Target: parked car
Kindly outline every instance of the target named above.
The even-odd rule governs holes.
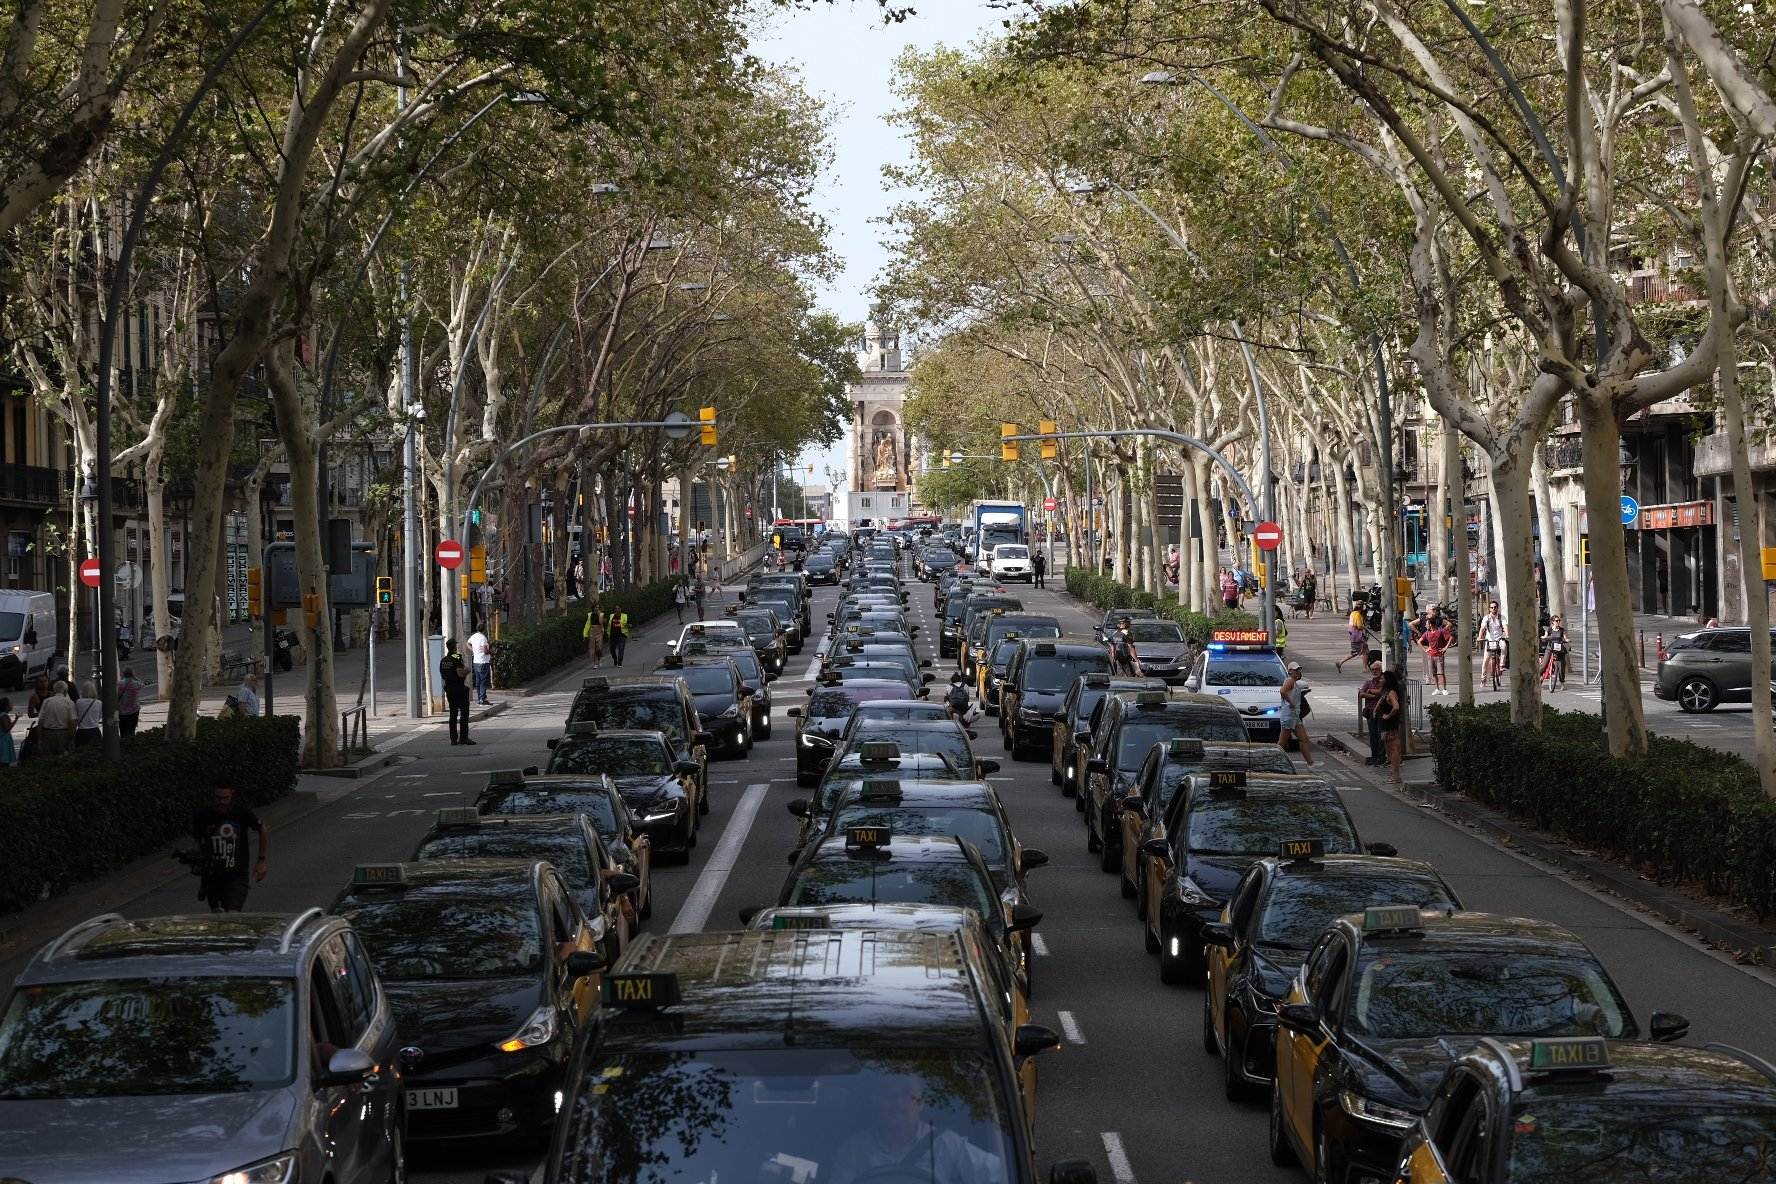
[[[1711,711],[1721,703],[1744,703],[1750,700],[1752,680],[1751,635],[1747,627],[1717,627],[1677,636],[1667,648],[1666,657],[1660,661],[1654,691],[1656,698],[1675,701],[1681,710],[1693,713]],[[1776,659],[1768,675],[1776,681]],[[1776,631],[1772,631],[1772,646],[1776,650]]]

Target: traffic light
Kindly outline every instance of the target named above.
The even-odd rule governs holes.
[[[1019,458],[1019,446],[1017,442],[1005,439],[1020,434],[1020,426],[1015,423],[1002,423],[1002,439],[1001,452],[1002,460],[1008,462],[1016,462]]]
[[[250,567],[247,571],[247,589],[248,611],[249,617],[258,618],[263,612],[262,586],[262,569],[258,567]]]
[[[387,605],[392,604],[394,583],[393,578],[389,576],[379,576],[376,580],[376,602],[380,605]]]
[[[712,407],[703,407],[699,409],[700,431],[700,443],[705,446],[715,447],[718,443],[718,435],[715,422],[716,418],[716,409]]]
[[[1052,460],[1058,458],[1058,441],[1051,439],[1045,439],[1040,442],[1040,457],[1045,460]],[[1039,433],[1046,435],[1059,431],[1056,422],[1052,420],[1040,420],[1038,429]]]
[[[946,469],[951,466],[951,458],[948,452],[946,452],[941,454],[941,467]]]

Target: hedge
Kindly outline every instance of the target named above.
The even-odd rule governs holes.
[[[585,654],[588,646],[582,632],[591,603],[583,599],[572,602],[528,627],[504,632],[492,645],[492,674],[496,687],[511,688],[547,673]],[[628,611],[632,631],[673,608],[674,577],[627,590],[600,593],[596,603],[606,611]]]
[[[1440,785],[1590,849],[1612,853],[1661,882],[1695,882],[1708,892],[1746,906],[1761,920],[1776,914],[1776,802],[1762,795],[1755,768],[1743,759],[1684,740],[1650,736],[1647,757],[1630,759],[1609,757],[1598,716],[1544,708],[1542,731],[1513,727],[1507,703],[1470,708],[1434,705],[1430,709],[1433,751]]]
[[[5,857],[0,860],[0,914],[21,909],[77,883],[95,879],[178,838],[189,836],[194,809],[208,802],[219,779],[234,785],[238,801],[256,809],[284,797],[294,788],[298,775],[300,719],[293,715],[226,720],[199,719],[195,740],[174,740],[157,728],[125,739],[119,761],[108,765],[99,753],[82,748],[60,758],[39,758],[0,773],[0,809],[8,820]]]
[[[1255,614],[1238,611],[1224,611],[1213,616],[1195,612],[1177,603],[1174,597],[1156,596],[1149,592],[1131,587],[1103,574],[1079,567],[1068,567],[1063,576],[1068,594],[1089,602],[1105,610],[1127,608],[1150,609],[1159,616],[1178,622],[1189,640],[1198,647],[1207,645],[1211,629],[1254,629],[1260,627]]]

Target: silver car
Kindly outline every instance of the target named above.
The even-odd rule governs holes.
[[[1661,700],[1674,700],[1684,712],[1708,712],[1721,703],[1749,703],[1752,677],[1751,636],[1748,627],[1718,627],[1680,635],[1672,641],[1659,665],[1653,693]],[[1769,676],[1776,680],[1776,660]],[[1776,649],[1776,631],[1772,631],[1773,649]]]
[[[130,921],[108,913],[75,926],[40,950],[16,981],[0,1021],[0,1162],[7,1176],[42,1184],[281,1184],[327,1180],[343,1184],[405,1181],[403,1090],[394,1017],[372,964],[348,923],[314,908],[298,916],[263,914],[184,915]]]

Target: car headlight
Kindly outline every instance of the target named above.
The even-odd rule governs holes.
[[[510,1053],[547,1044],[554,1039],[557,1031],[557,1020],[553,1006],[544,1005],[537,1008],[515,1034],[497,1045],[501,1051]]]
[[[255,1164],[240,1168],[212,1177],[208,1184],[284,1184],[293,1179],[297,1162],[296,1152],[287,1152]]]
[[[735,704],[726,709],[721,713],[719,718],[726,719],[731,719],[738,718],[740,705],[737,701]]]
[[[1394,1129],[1406,1129],[1414,1125],[1418,1118],[1406,1110],[1368,1100],[1347,1089],[1339,1092],[1340,1105],[1348,1115],[1359,1120]]]
[[[1037,723],[1042,722],[1042,714],[1039,709],[1027,707],[1020,707],[1018,713],[1018,718],[1022,721]]]
[[[830,739],[808,732],[802,732],[798,739],[798,744],[803,747],[811,748],[822,747],[829,749],[833,747],[833,743]]]
[[[1190,908],[1199,908],[1214,903],[1213,898],[1186,876],[1182,878],[1180,894],[1181,903]]]
[[[682,808],[683,799],[676,799],[643,808],[640,813],[640,821],[646,823],[667,820],[678,814]]]

